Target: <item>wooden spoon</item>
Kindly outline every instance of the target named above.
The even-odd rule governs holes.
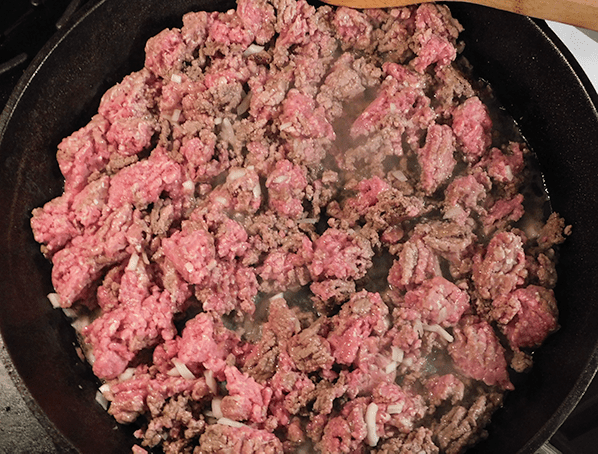
[[[559,22],[598,31],[598,0],[463,0],[468,3],[478,4],[537,18]],[[326,3],[339,6],[345,6],[355,8],[375,8],[398,7],[427,2],[431,2],[435,0],[322,0]]]

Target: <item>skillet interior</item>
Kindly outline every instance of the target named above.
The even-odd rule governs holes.
[[[0,331],[17,374],[15,378],[33,411],[54,438],[59,452],[107,453],[130,452],[132,429],[116,428],[115,422],[94,401],[97,384],[90,370],[76,355],[74,336],[64,315],[49,306],[45,295],[51,291],[50,265],[41,255],[29,229],[30,210],[61,194],[62,180],[55,159],[56,146],[62,138],[86,123],[96,110],[101,94],[125,75],[142,67],[144,41],[166,27],[180,26],[180,18],[185,11],[226,9],[235,5],[231,2],[196,0],[134,0],[125,2],[102,0],[86,6],[71,29],[61,32],[38,56],[21,81],[0,120],[0,208],[4,215],[0,221],[0,296]],[[573,59],[544,24],[503,12],[470,5],[450,4],[455,15],[465,26],[466,55],[479,75],[490,82],[502,103],[517,121],[532,148],[538,154],[554,209],[573,225],[573,234],[562,248],[557,293],[561,311],[560,328],[535,355],[535,367],[529,375],[515,378],[517,389],[507,397],[505,407],[496,414],[490,428],[490,437],[474,451],[490,453],[533,452],[556,430],[581,397],[597,368],[598,282],[598,244],[593,240],[598,214],[598,191],[594,169],[598,169],[598,97]]]

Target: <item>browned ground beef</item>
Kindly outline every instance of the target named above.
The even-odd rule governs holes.
[[[488,88],[471,81],[458,62],[460,25],[444,6],[428,4],[401,9],[356,11],[345,8],[313,7],[301,0],[239,0],[237,11],[187,13],[180,29],[165,30],[147,42],[145,67],[107,91],[89,124],[60,143],[57,158],[66,183],[64,194],[34,211],[31,223],[36,238],[53,264],[54,302],[78,315],[84,349],[117,422],[139,424],[137,454],[158,446],[167,453],[404,452],[457,453],[478,440],[505,391],[512,389],[509,367],[520,373],[532,364],[530,353],[557,327],[555,247],[568,231],[555,213],[547,221],[525,212],[522,186],[534,176],[527,166],[532,154],[513,131],[498,130]]]

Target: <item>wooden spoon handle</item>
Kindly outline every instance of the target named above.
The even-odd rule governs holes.
[[[463,0],[468,3],[479,4],[536,18],[555,21],[598,31],[598,0]],[[379,8],[403,6],[418,3],[431,2],[435,0],[323,0],[327,3],[339,6],[346,6],[356,8]]]

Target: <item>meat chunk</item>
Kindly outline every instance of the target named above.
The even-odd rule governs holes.
[[[472,97],[456,108],[453,114],[453,131],[459,142],[463,146],[463,151],[468,159],[474,161],[480,158],[487,148],[491,143],[490,131],[492,127],[492,122],[489,116],[487,109],[478,97]]]
[[[460,289],[454,284],[439,275],[431,279],[424,281],[420,286],[415,289],[408,291],[405,296],[405,307],[417,310],[421,315],[423,321],[428,324],[432,325],[439,324],[444,327],[453,326],[460,320],[462,315],[469,307],[469,297],[467,293]]]
[[[481,380],[488,385],[498,385],[504,389],[514,389],[509,379],[506,367],[505,351],[490,324],[474,317],[469,317],[463,319],[454,330],[455,341],[449,345],[449,353],[455,363],[456,367],[468,376],[477,380]]]
[[[166,292],[161,294],[156,292],[138,304],[127,306],[122,306],[104,314],[84,329],[85,341],[91,345],[95,360],[93,367],[94,372],[99,378],[110,379],[115,378],[125,370],[130,362],[142,349],[155,346],[160,342],[174,338],[176,332],[173,322],[173,310],[170,299],[170,295]]]
[[[496,394],[491,394],[487,396],[480,396],[469,410],[461,406],[455,407],[443,417],[438,427],[434,430],[436,439],[439,447],[448,453],[455,454],[459,453],[465,448],[472,445],[480,439],[479,428],[484,426],[488,421],[491,414],[500,404],[503,400]]]
[[[224,452],[238,454],[283,454],[283,449],[282,444],[275,435],[264,430],[254,429],[248,426],[243,426],[239,427],[222,424],[209,425],[199,439],[199,448],[195,451],[199,454],[218,454]]]
[[[313,259],[308,266],[310,272],[313,278],[317,280],[325,278],[335,278],[342,279],[351,278],[356,279],[364,276],[371,264],[371,260],[374,254],[369,243],[363,238],[353,232],[346,232],[336,229],[327,229],[322,236],[315,241]]]
[[[518,289],[506,295],[502,295],[493,300],[492,316],[501,324],[501,328],[507,337],[512,347],[516,348],[535,347],[541,344],[548,335],[557,328],[558,311],[553,291],[539,286],[531,285],[527,287]]]
[[[453,133],[450,127],[446,125],[438,125],[434,124],[428,128],[425,146],[418,151],[418,159],[422,170],[420,183],[424,191],[428,194],[433,194],[441,184],[450,177],[456,164],[456,161],[453,156],[454,150],[454,138]]]
[[[500,232],[491,239],[484,256],[478,255],[474,256],[473,279],[477,290],[483,298],[496,298],[510,292],[523,283],[527,273],[525,265],[525,255],[521,238],[516,234],[509,232]]]

